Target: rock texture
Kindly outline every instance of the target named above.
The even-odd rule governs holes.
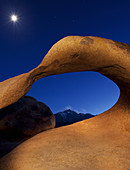
[[[28,73],[18,76],[0,83],[0,109],[15,102],[20,98],[25,95],[30,88],[32,84],[40,78],[56,74],[60,74],[69,72],[86,71],[97,71],[114,81],[120,87],[120,97],[116,105],[106,112],[91,119],[85,120],[71,125],[50,130],[39,134],[20,145],[9,154],[2,158],[0,162],[0,169],[5,170],[43,170],[45,169],[54,170],[58,168],[63,170],[70,169],[100,169],[102,170],[107,169],[128,170],[130,166],[129,156],[130,154],[130,145],[129,141],[130,135],[130,65],[130,46],[126,44],[98,37],[92,37],[70,36],[62,39],[55,44],[49,51],[39,66]]]
[[[32,136],[33,136],[42,131],[56,127],[55,126],[55,118],[49,107],[44,104],[41,102],[35,101],[37,100],[29,96],[26,96],[20,99],[15,103],[0,110],[0,157],[7,153],[12,149],[19,144],[24,140]]]
[[[130,94],[129,88],[130,84],[130,69],[129,65],[130,61],[129,57],[130,55],[130,46],[126,44],[102,38],[96,37],[69,36],[62,39],[55,44],[52,47],[44,58],[40,65],[36,68],[27,73],[11,78],[0,83],[0,109],[11,104],[15,102],[26,94],[30,89],[33,83],[42,77],[46,77],[52,75],[65,73],[69,72],[86,71],[97,71],[111,79],[121,88],[126,89],[122,91],[125,93]]]

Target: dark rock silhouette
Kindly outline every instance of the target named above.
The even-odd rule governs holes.
[[[36,101],[37,100],[33,98],[28,96],[25,96],[17,101],[17,102],[7,107],[0,110],[0,133],[3,133],[4,136],[7,132],[9,137],[17,135],[26,136],[32,136],[42,131],[47,129],[54,128],[55,126],[55,121],[53,113],[51,111],[48,106],[47,107],[44,103]]]
[[[55,114],[56,126],[54,127],[59,127],[69,125],[80,121],[94,117],[94,115],[88,113],[84,114],[82,113],[78,113],[69,109],[68,109],[66,110],[65,110],[61,112],[59,112]]]
[[[49,107],[44,104],[44,103],[36,101],[37,100],[32,97],[28,96],[25,96],[17,101],[17,102],[0,110],[0,156],[2,156],[7,153],[15,147],[26,139],[37,134],[38,133],[55,127],[55,118]]]

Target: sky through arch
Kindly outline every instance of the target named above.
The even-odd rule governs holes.
[[[120,91],[117,85],[111,80],[104,76],[99,73],[91,71],[87,71],[85,72],[81,72],[69,73],[58,75],[47,77],[37,81],[33,85],[31,89],[28,93],[27,95],[30,95],[43,102],[49,106],[53,112],[54,113],[68,109],[74,110],[81,113],[88,113],[95,114],[93,115],[99,114],[111,108],[117,101],[119,97]]]

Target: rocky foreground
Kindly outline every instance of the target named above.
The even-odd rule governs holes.
[[[130,135],[130,46],[126,44],[97,37],[92,37],[70,36],[62,39],[51,48],[39,66],[28,73],[23,74],[0,83],[0,109],[15,102],[28,92],[32,84],[40,78],[56,74],[60,74],[69,72],[84,71],[97,71],[114,81],[120,87],[120,97],[117,103],[109,110],[98,116],[71,125],[49,130],[41,133],[24,142],[0,160],[0,170],[52,170],[71,170],[73,169],[78,170],[82,169],[89,170],[128,170],[130,166],[129,156],[130,154],[130,141],[129,143]],[[8,98],[6,97],[8,92]],[[11,88],[9,88],[11,84]]]
[[[123,112],[123,107],[121,112],[116,109],[120,106],[118,104],[111,109],[109,111],[90,119],[79,122],[71,125],[58,128],[46,131],[39,134],[26,141],[13,150],[13,151],[6,156],[1,159],[0,164],[0,169],[3,170],[47,170],[45,169],[54,170],[70,170],[74,169],[78,170],[83,169],[87,170],[90,169],[94,170],[98,169],[105,170],[129,170],[129,164],[130,166],[129,157],[130,153],[129,146],[130,148],[129,137],[129,128],[127,122],[128,116],[128,112]],[[122,112],[124,114],[122,117]]]

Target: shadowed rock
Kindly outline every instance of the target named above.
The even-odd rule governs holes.
[[[35,135],[40,132],[47,129],[54,128],[55,126],[55,119],[53,114],[49,108],[49,107],[44,104],[44,103],[36,101],[37,100],[29,96],[26,96],[20,99],[15,103],[0,110],[0,134],[6,135],[6,132],[8,135],[6,136],[14,137],[15,135],[23,136],[31,136]]]
[[[75,124],[47,131],[39,134],[20,145],[9,154],[1,159],[0,166],[1,170],[32,170],[36,169],[41,170],[45,169],[50,169],[54,170],[58,168],[63,170],[70,169],[118,169],[116,170],[129,169],[130,164],[129,160],[130,148],[129,150],[130,126],[130,86],[130,60],[129,45],[98,37],[92,37],[70,36],[62,39],[55,44],[53,46],[49,51],[39,66],[28,73],[12,78],[0,83],[0,107],[2,108],[15,102],[27,93],[33,83],[39,79],[47,76],[71,72],[84,71],[96,71],[106,76],[115,82],[120,87],[120,97],[117,103],[109,110],[100,115],[88,120],[85,120]]]
[[[29,96],[26,96],[20,99],[15,103],[0,110],[0,157],[5,154],[9,152],[11,150],[16,146],[26,139],[37,134],[38,133],[55,127],[55,118],[48,106],[47,106],[41,102],[35,101],[37,100]]]

